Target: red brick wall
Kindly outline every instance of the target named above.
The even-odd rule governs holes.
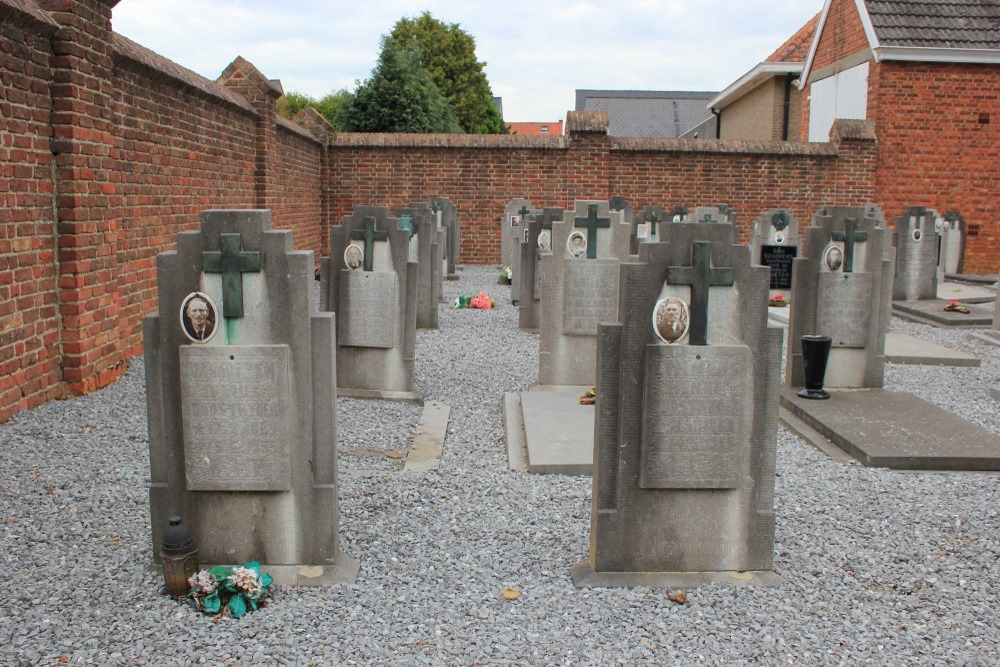
[[[833,0],[829,10],[811,68],[814,71],[835,63],[844,58],[869,48],[869,44],[855,4],[855,0]]]
[[[1000,272],[1000,101],[1000,66],[950,63],[919,63],[885,61],[873,66],[878,84],[876,98],[869,101],[869,119],[875,122],[879,143],[876,200],[884,209],[887,219],[894,219],[910,204],[932,207],[942,214],[949,210],[958,210],[968,225],[969,234],[964,265],[965,273],[983,274]]]
[[[316,261],[325,253],[321,242],[322,212],[321,208],[322,174],[320,156],[323,149],[317,139],[306,137],[302,129],[294,130],[289,123],[278,125],[275,176],[277,188],[271,207],[274,229],[292,229],[294,247],[298,250],[312,250]]]
[[[0,118],[0,423],[19,410],[33,407],[58,395],[61,390],[57,277],[54,251],[55,233],[53,207],[51,135],[49,117],[52,104],[49,87],[51,59],[49,36],[56,27],[0,2]]]
[[[131,355],[141,352],[142,318],[157,309],[156,276],[156,255],[175,248],[178,231],[198,229],[200,211],[211,208],[254,208],[254,164],[255,116],[245,109],[211,100],[160,72],[121,55],[116,59],[115,78],[119,120],[118,143],[121,165],[118,186],[122,194],[121,225],[122,237],[118,250],[121,279],[118,284],[123,297],[120,332]]]

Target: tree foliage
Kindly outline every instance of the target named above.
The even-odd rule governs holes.
[[[359,84],[354,93],[341,105],[337,116],[339,125],[345,131],[368,132],[414,132],[418,133],[445,132],[457,133],[463,131],[452,108],[440,92],[428,72],[421,64],[416,53],[409,49],[400,47],[383,37],[382,50],[371,78]]]
[[[350,93],[345,88],[328,94],[318,100],[306,94],[293,91],[286,94],[277,101],[277,112],[283,116],[290,119],[306,106],[311,106],[332,124],[337,130],[341,130],[337,117],[340,106],[350,97]]]
[[[456,115],[463,130],[469,133],[506,133],[506,128],[492,102],[491,90],[484,71],[485,63],[476,59],[474,38],[462,29],[457,23],[447,24],[433,17],[428,11],[419,16],[399,19],[385,42],[395,47],[416,51],[421,63],[427,70],[443,96],[448,100]]]

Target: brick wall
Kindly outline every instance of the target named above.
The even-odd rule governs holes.
[[[783,107],[783,84],[780,89],[774,78],[769,78],[763,83],[722,109],[721,139],[768,140],[781,138],[781,111]],[[774,123],[778,122],[777,135],[775,135]]]
[[[1000,66],[950,63],[919,63],[884,61],[872,67],[869,108],[869,117],[877,128],[879,148],[876,175],[876,201],[884,208],[887,218],[895,219],[907,206],[916,204],[932,207],[942,214],[956,209],[967,222],[969,235],[963,271],[974,274],[1000,273],[1000,133]]]
[[[826,19],[811,69],[815,71],[833,64],[844,58],[866,50],[869,46],[854,0],[833,0]]]
[[[56,236],[53,211],[51,132],[49,118],[52,102],[50,94],[51,36],[58,26],[42,13],[31,14],[0,0],[0,104],[0,423],[16,411],[37,406],[61,393],[57,276],[54,248]]]

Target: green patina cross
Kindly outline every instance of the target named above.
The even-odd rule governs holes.
[[[373,257],[374,241],[388,241],[388,232],[376,230],[376,218],[369,216],[364,219],[365,230],[352,229],[350,233],[351,239],[363,239],[365,242],[364,248],[363,271],[373,271]]]
[[[242,272],[261,272],[261,254],[255,251],[241,251],[241,233],[222,233],[220,236],[222,252],[212,251],[203,252],[203,271],[207,273],[222,273],[223,316],[227,318],[243,318],[243,299]]]
[[[719,221],[714,218],[711,212],[705,212],[702,219],[697,222],[704,223],[716,223]]]
[[[527,216],[531,213],[530,209],[526,205],[522,205],[522,208],[517,212],[521,217],[522,222],[527,222]]]
[[[692,266],[688,267],[671,266],[667,268],[666,284],[689,285],[691,289],[690,320],[689,339],[691,345],[707,345],[707,325],[709,286],[732,286],[734,282],[734,269],[730,267],[726,268],[711,267],[712,246],[710,241],[695,241],[692,246]]]
[[[661,220],[661,215],[655,211],[647,213],[646,220],[650,226],[650,237],[657,235],[657,227]]]
[[[842,241],[845,245],[844,253],[843,272],[848,273],[853,272],[854,250],[854,243],[867,241],[868,231],[857,231],[857,220],[851,216],[845,219],[845,231],[834,231],[831,238],[836,241]]]
[[[578,217],[574,219],[574,228],[585,228],[588,230],[587,243],[587,258],[596,258],[597,228],[610,228],[611,224],[610,218],[597,218],[598,204],[588,204],[588,218],[582,218]]]
[[[404,214],[398,217],[399,228],[407,230],[409,234],[409,238],[412,238],[417,231],[413,221],[413,216]]]

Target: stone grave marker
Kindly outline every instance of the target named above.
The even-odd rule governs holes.
[[[501,223],[501,266],[512,266],[514,261],[513,256],[517,244],[522,237],[521,218],[535,212],[529,200],[522,198],[514,198],[505,206],[503,219]]]
[[[355,579],[359,565],[340,550],[336,436],[335,317],[316,311],[313,293],[314,253],[292,250],[292,232],[271,230],[270,210],[210,210],[202,212],[200,230],[179,233],[177,250],[157,256],[158,312],[145,318],[143,330],[150,454],[150,503],[153,545],[160,545],[169,516],[180,515],[193,531],[202,564],[231,565],[256,560],[281,584],[318,585]]]
[[[623,221],[628,223],[631,227],[630,248],[630,254],[636,254],[638,245],[637,232],[637,227],[640,221],[635,219],[632,206],[624,196],[614,196],[609,199],[609,207],[611,211],[621,211]]]
[[[443,274],[446,280],[458,280],[457,267],[460,261],[461,243],[461,226],[456,205],[446,197],[431,197],[429,203],[432,210],[437,216],[438,226],[444,228],[446,237],[443,252],[443,260],[445,264]]]
[[[882,388],[885,359],[885,336],[889,325],[893,259],[885,257],[888,239],[884,221],[878,207],[827,206],[813,216],[811,225],[804,228],[800,256],[793,261],[792,295],[785,380],[790,387],[802,387],[804,383],[803,359],[800,339],[802,335],[826,335],[833,339],[825,381],[825,388]]]
[[[518,328],[536,332],[539,327],[539,314],[541,303],[543,278],[542,273],[542,256],[552,252],[551,243],[552,221],[563,220],[565,209],[554,207],[545,207],[541,213],[535,216],[528,224],[520,250],[519,271],[520,296]]]
[[[638,215],[635,234],[638,243],[642,243],[659,242],[661,235],[659,225],[667,220],[661,206],[657,205],[646,205]]]
[[[937,298],[937,256],[939,241],[935,223],[939,217],[936,211],[919,206],[910,206],[896,219],[893,231],[893,245],[895,249],[895,275],[893,283],[893,300],[912,301]]]
[[[938,282],[943,283],[946,275],[958,275],[964,272],[964,253],[966,244],[967,226],[964,219],[958,211],[950,210],[934,222],[940,234],[938,257]]]
[[[417,262],[416,292],[417,296],[416,319],[416,329],[437,329],[439,325],[439,306],[442,300],[442,255],[446,238],[446,230],[437,226],[435,214],[428,203],[416,203],[397,210],[397,218],[402,226],[412,228],[408,261]]]
[[[519,306],[522,296],[521,270],[522,251],[529,235],[528,226],[540,212],[523,207],[519,212],[519,225],[516,229],[516,233],[512,233],[511,246],[511,262],[509,266],[511,270],[510,293],[511,303],[515,306]]]
[[[651,586],[680,587],[712,583],[776,584],[782,580],[771,571],[774,546],[774,490],[778,379],[780,374],[782,330],[767,327],[768,269],[750,262],[750,248],[737,244],[736,226],[724,222],[670,225],[666,242],[641,244],[638,257],[621,266],[622,297],[616,322],[600,324],[591,526],[589,559],[571,568],[574,582],[579,587]]]
[[[356,206],[351,216],[345,216],[343,224],[331,230],[331,255],[322,262],[321,299],[323,310],[335,312],[338,325],[337,348],[337,385],[342,396],[418,401],[422,398],[414,390],[414,357],[417,302],[417,263],[409,262],[409,232],[401,227],[386,207]],[[364,261],[353,266],[348,259],[352,253],[361,253]]]
[[[736,225],[736,214],[727,204],[719,204],[714,206],[702,206],[696,207],[694,214],[686,220],[681,220],[688,222],[726,222]]]
[[[543,385],[593,385],[596,380],[597,326],[601,322],[614,321],[617,316],[619,264],[628,260],[631,226],[623,221],[620,212],[610,211],[607,201],[576,200],[574,211],[567,211],[562,221],[552,221],[551,240],[552,254],[542,254],[542,306],[540,314],[539,357],[539,383]]]
[[[687,222],[691,221],[689,210],[687,206],[681,205],[675,205],[671,211],[669,221],[672,222]]]
[[[797,257],[799,241],[798,224],[790,212],[784,209],[773,209],[759,215],[750,234],[751,257],[755,263],[770,267],[770,290],[772,294],[781,293],[789,302],[792,283],[792,272],[793,260]]]

